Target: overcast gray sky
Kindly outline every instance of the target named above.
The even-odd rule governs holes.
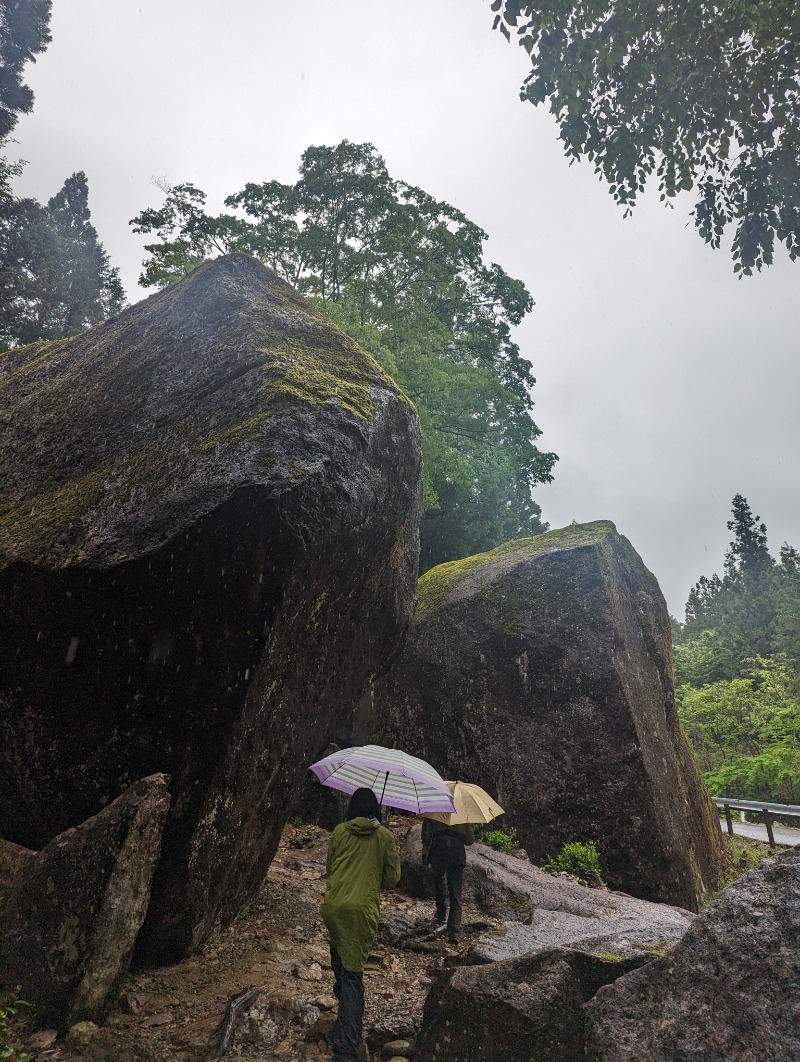
[[[516,336],[537,377],[535,419],[544,432],[539,445],[560,455],[555,481],[536,492],[550,526],[602,518],[614,520],[658,578],[673,613],[681,618],[688,591],[698,576],[721,570],[731,498],[742,492],[767,524],[773,555],[785,539],[800,548],[800,442],[797,290],[800,267],[778,252],[775,265],[758,277],[737,281],[726,253],[710,251],[693,232],[687,199],[666,211],[653,194],[626,220],[588,164],[567,165],[550,114],[517,99],[526,68],[525,54],[493,31],[489,0],[69,0],[54,0],[51,47],[27,73],[36,95],[34,111],[16,126],[17,154],[30,162],[16,191],[46,200],[75,169],[87,171],[94,222],[133,302],[149,294],[136,286],[144,242],[126,224],[135,213],[164,199],[150,178],[194,182],[208,193],[213,211],[249,180],[295,180],[301,152],[311,144],[370,141],[384,155],[391,174],[456,205],[490,234],[489,255],[526,283],[538,304]]]

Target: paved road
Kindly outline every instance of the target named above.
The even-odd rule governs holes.
[[[742,836],[767,842],[768,838],[766,828],[763,824],[743,823],[734,818],[733,823],[734,833]],[[794,846],[800,844],[800,829],[790,828],[774,825],[773,829],[776,845]],[[725,821],[721,819],[723,832],[727,832]]]

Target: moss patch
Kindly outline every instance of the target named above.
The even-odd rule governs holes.
[[[6,369],[8,365],[12,365],[4,379],[0,380],[0,391],[19,378],[44,364],[53,353],[68,340],[44,340],[35,342],[24,347],[4,352],[0,357],[0,370]]]
[[[450,593],[473,572],[501,561],[511,560],[511,568],[531,558],[557,549],[572,549],[588,546],[602,546],[614,530],[614,525],[609,521],[596,521],[587,524],[573,525],[534,536],[505,543],[488,552],[440,565],[425,573],[419,581],[418,594],[418,613],[433,612],[444,605]]]
[[[23,543],[27,551],[45,550],[53,541],[56,535],[67,528],[100,497],[110,467],[102,467],[70,481],[55,489],[27,499],[16,508],[0,513],[0,551],[10,554],[17,552]]]
[[[254,439],[258,437],[260,426],[265,419],[272,415],[267,412],[263,412],[254,415],[237,424],[232,425],[218,432],[201,443],[199,449],[205,452],[212,450],[221,445],[230,444],[247,439]]]

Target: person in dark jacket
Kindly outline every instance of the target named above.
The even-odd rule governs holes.
[[[394,887],[400,879],[400,862],[396,843],[390,831],[380,824],[380,808],[377,798],[371,789],[362,788],[355,791],[349,803],[346,820],[334,829],[330,839],[327,860],[328,882],[321,912],[330,937],[331,963],[335,978],[334,993],[339,1002],[338,1015],[332,1034],[333,1057],[336,1062],[357,1062],[362,1043],[364,1002],[363,968],[375,941],[380,910],[379,894],[381,889]]]
[[[426,862],[430,864],[434,875],[436,910],[434,922],[436,926],[447,924],[449,943],[458,943],[461,934],[462,914],[461,898],[466,857],[465,847],[474,843],[474,833],[470,824],[450,825],[426,818],[423,822],[422,832],[423,850]]]

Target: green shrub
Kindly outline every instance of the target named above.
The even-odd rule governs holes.
[[[8,1045],[9,1021],[17,1014],[20,1007],[29,1005],[21,1000],[15,1000],[9,1003],[0,1004],[0,1060],[13,1060],[13,1062],[34,1062],[33,1057],[28,1053],[19,1051]]]
[[[741,875],[752,869],[765,859],[769,858],[775,854],[765,842],[735,835],[725,834],[723,840],[723,848],[726,852],[725,864],[720,888],[730,885]],[[714,897],[710,895],[709,900]]]
[[[487,830],[478,826],[475,831],[476,837],[482,843],[492,847],[497,850],[503,852],[510,852],[520,847],[515,827],[510,827],[506,830],[502,829]]]
[[[594,842],[568,842],[564,844],[559,854],[555,857],[549,857],[541,868],[546,872],[554,875],[563,872],[576,876],[585,881],[602,884],[602,878],[598,851]]]

